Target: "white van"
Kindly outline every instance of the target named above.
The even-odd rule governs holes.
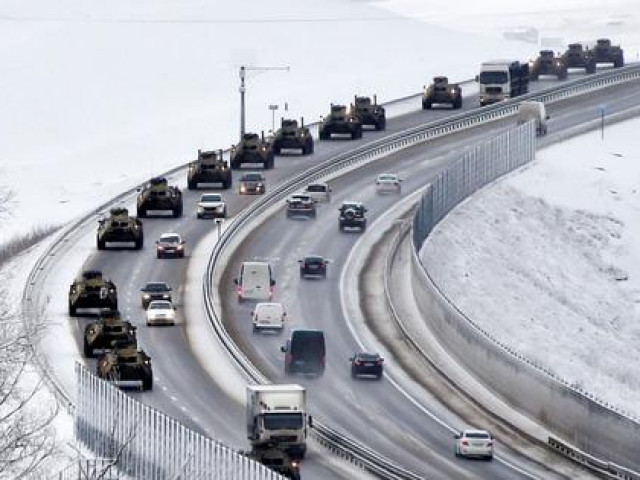
[[[282,331],[284,327],[286,317],[286,313],[282,304],[268,302],[270,303],[258,303],[252,313],[253,323],[253,330],[258,331],[264,329],[274,329]]]
[[[274,291],[275,281],[273,277],[271,268],[269,263],[265,262],[243,262],[238,276],[234,281],[237,287],[238,301],[248,300],[269,301],[272,299]]]
[[[544,103],[535,101],[525,101],[520,104],[517,119],[517,124],[522,125],[530,121],[535,121],[537,135],[547,135],[547,121],[549,117],[546,113],[546,111]]]

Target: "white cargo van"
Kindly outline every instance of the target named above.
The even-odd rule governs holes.
[[[286,313],[282,304],[273,302],[261,302],[256,305],[252,313],[253,323],[253,330],[256,331],[266,329],[275,329],[281,331],[283,330],[286,317]]]
[[[238,276],[234,281],[237,287],[238,302],[247,300],[270,301],[273,297],[275,282],[269,262],[243,262]]]
[[[520,125],[524,124],[530,121],[534,121],[536,126],[536,131],[537,135],[547,135],[547,121],[549,117],[546,113],[546,111],[544,103],[535,101],[525,101],[520,104],[517,119],[517,124]]]

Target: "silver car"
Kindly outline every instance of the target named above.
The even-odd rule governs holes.
[[[329,203],[330,201],[332,189],[324,182],[317,182],[308,185],[305,189],[304,193],[312,197],[315,201],[320,202]]]
[[[492,461],[494,449],[494,440],[490,433],[484,430],[469,430],[463,430],[454,436],[455,441],[454,452],[456,456],[473,457],[485,458]]]

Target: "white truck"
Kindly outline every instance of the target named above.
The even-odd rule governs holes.
[[[250,385],[246,387],[247,431],[248,438],[254,451],[264,448],[272,448],[276,446],[284,450],[293,457],[302,458],[306,450],[307,428],[312,426],[312,420],[306,410],[306,388],[296,384],[286,385]]]
[[[521,63],[516,60],[496,60],[482,63],[477,79],[479,83],[479,93],[480,103],[482,106],[500,101],[528,93],[529,77],[529,67],[527,63]]]

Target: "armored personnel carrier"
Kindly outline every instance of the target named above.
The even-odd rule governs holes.
[[[189,164],[187,179],[188,189],[193,190],[198,188],[199,183],[220,183],[223,189],[227,189],[231,188],[232,182],[232,172],[227,161],[224,160],[222,150],[219,150],[217,155],[215,151],[203,151],[199,149],[197,160]]]
[[[561,57],[567,68],[584,68],[587,74],[595,73],[596,69],[596,60],[592,51],[586,48],[581,43],[574,43],[569,45],[567,50]]]
[[[373,95],[373,103],[369,97],[355,95],[353,109],[355,110],[355,114],[360,118],[362,125],[370,125],[374,126],[376,130],[384,130],[386,127],[386,112],[383,106],[377,104],[377,96]]]
[[[120,387],[132,386],[135,384],[141,387],[142,390],[151,390],[153,387],[153,375],[151,361],[150,357],[142,350],[139,350],[136,343],[124,341],[114,343],[112,352],[103,353],[98,359],[97,368],[97,375],[98,377],[109,381]]]
[[[110,280],[102,275],[102,272],[98,270],[85,270],[70,286],[68,297],[68,308],[70,316],[76,316],[78,309],[91,308],[117,310],[118,305],[116,285]]]
[[[115,342],[125,342],[128,344],[137,344],[135,331],[135,327],[128,321],[122,319],[118,311],[112,311],[105,314],[98,320],[87,325],[84,330],[83,351],[85,357],[92,358],[95,350],[102,350],[104,351],[112,349]]]
[[[320,140],[326,140],[330,139],[332,134],[350,134],[352,139],[357,139],[362,138],[362,123],[359,117],[352,111],[348,111],[345,105],[337,105],[331,104],[331,109],[329,114],[323,120],[319,128],[319,136]]]
[[[300,471],[300,461],[289,454],[282,448],[275,444],[260,448],[255,448],[249,452],[240,452],[249,458],[260,463],[270,469],[291,480],[301,480]]]
[[[127,208],[118,207],[110,209],[110,216],[100,220],[97,233],[97,246],[98,250],[105,250],[107,242],[133,242],[135,250],[143,248],[143,228],[142,221],[135,217],[130,217]]]
[[[142,188],[137,198],[137,216],[143,218],[147,216],[149,210],[159,211],[164,210],[171,210],[174,218],[181,217],[183,210],[183,202],[181,190],[176,186],[170,186],[166,178],[162,177],[154,177]]]
[[[454,83],[449,83],[447,76],[438,76],[433,78],[433,82],[429,87],[425,87],[422,98],[422,109],[431,109],[433,104],[450,104],[454,110],[462,107],[462,92],[460,86]]]
[[[623,49],[619,46],[615,46],[611,45],[611,40],[603,38],[598,40],[592,50],[596,63],[613,63],[614,68],[619,68],[624,66],[624,56]]]
[[[537,59],[530,65],[530,80],[538,80],[540,75],[556,75],[558,80],[565,80],[568,75],[568,68],[563,57],[555,57],[553,50],[541,50]]]
[[[279,155],[282,149],[300,149],[303,155],[313,154],[314,150],[314,143],[313,138],[308,128],[304,126],[304,121],[302,118],[299,126],[296,120],[282,118],[280,128],[276,131],[273,143],[274,154]]]
[[[260,136],[254,133],[245,133],[238,144],[231,148],[231,169],[239,169],[245,163],[262,163],[265,169],[270,169],[274,167],[274,156],[273,143],[264,138],[264,133]]]

